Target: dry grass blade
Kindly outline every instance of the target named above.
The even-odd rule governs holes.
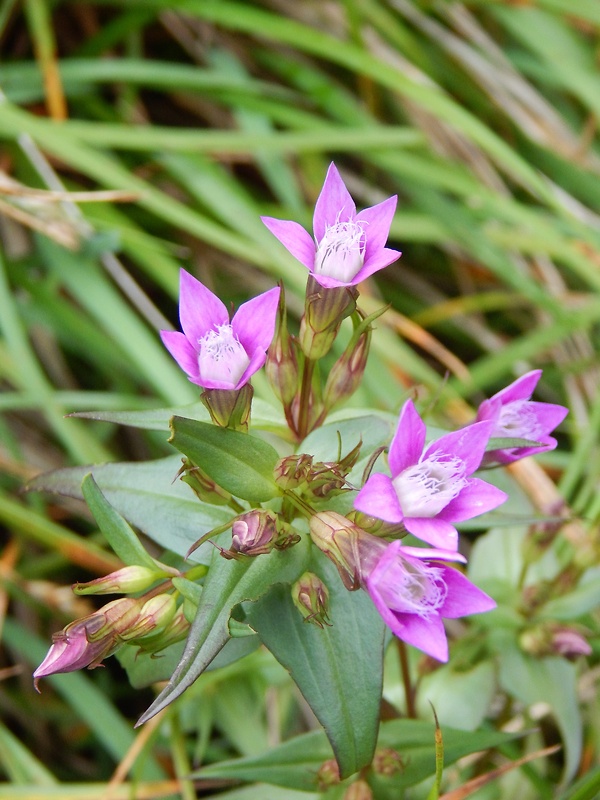
[[[477,777],[469,781],[461,787],[457,789],[440,796],[439,800],[463,800],[471,795],[476,791],[505,774],[533,760],[551,755],[561,749],[561,745],[555,745],[529,754],[515,761],[504,765],[483,775]]]

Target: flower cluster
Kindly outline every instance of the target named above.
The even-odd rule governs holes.
[[[241,305],[231,319],[224,303],[191,274],[181,270],[179,315],[182,331],[161,331],[163,343],[191,381],[204,389],[201,396],[227,448],[225,464],[243,463],[251,470],[262,449],[248,448],[245,461],[235,462],[235,449],[255,438],[248,433],[252,400],[251,377],[263,366],[283,409],[289,431],[274,458],[259,491],[244,495],[245,480],[226,482],[211,462],[219,457],[219,445],[194,444],[189,429],[181,449],[186,457],[181,473],[200,501],[231,509],[231,520],[204,535],[189,552],[210,537],[232,530],[231,548],[217,546],[222,556],[241,562],[270,555],[285,559],[285,551],[303,541],[311,549],[310,572],[303,567],[290,581],[293,603],[304,620],[323,629],[336,623],[328,608],[332,591],[318,571],[324,555],[334,563],[346,588],[366,591],[384,622],[396,636],[442,662],[449,657],[443,620],[487,611],[495,606],[494,600],[470,582],[456,565],[467,561],[459,552],[457,524],[496,509],[506,498],[505,492],[474,474],[483,466],[504,464],[557,446],[551,434],[567,413],[564,407],[530,400],[541,371],[529,372],[480,405],[473,423],[429,442],[427,428],[410,399],[404,403],[387,455],[387,465],[374,470],[382,452],[361,453],[362,442],[335,461],[322,461],[303,449],[302,441],[325,421],[330,409],[349,398],[358,389],[367,363],[373,322],[384,310],[367,316],[358,306],[359,284],[400,257],[401,253],[386,246],[397,200],[394,196],[359,213],[335,165],[331,164],[315,207],[312,238],[297,222],[263,217],[265,226],[309,272],[304,309],[297,336],[288,329],[283,291],[277,286]],[[170,585],[172,575],[132,566],[78,590],[97,593],[115,591],[138,595],[119,599],[56,634],[50,651],[34,678],[96,665],[126,642],[155,653],[185,635],[190,624]],[[330,355],[326,377],[321,374],[319,360],[329,353],[345,319],[350,318],[353,332],[334,360]],[[369,455],[369,475],[359,490],[350,478],[359,459]],[[333,498],[350,492],[354,508],[347,516],[330,509]],[[580,643],[553,630],[552,646],[581,650]],[[306,524],[295,527],[298,516],[307,519],[310,539],[304,534]],[[402,541],[409,535],[425,543],[420,546]],[[272,497],[265,501],[265,486],[274,488]],[[299,443],[298,451],[290,454],[289,442]]]

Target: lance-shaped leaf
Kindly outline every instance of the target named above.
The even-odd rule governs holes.
[[[305,622],[292,600],[289,586],[277,585],[255,603],[248,604],[246,620],[257,633],[265,645],[289,672],[326,731],[339,765],[342,777],[346,777],[371,763],[377,739],[382,688],[383,649],[385,626],[367,594],[363,592],[348,592],[331,563],[317,552],[311,564],[311,571],[319,575],[329,590],[329,624],[322,627]]]
[[[28,490],[45,491],[84,500],[81,485],[84,478],[90,472],[108,502],[129,522],[163,547],[181,556],[185,556],[191,545],[207,532],[224,524],[232,517],[232,512],[226,508],[201,502],[187,485],[175,479],[182,463],[179,456],[139,463],[112,463],[90,466],[66,468],[38,476],[28,484]],[[207,544],[193,553],[193,561],[207,564],[212,556],[212,546]]]
[[[143,565],[154,571],[157,567],[157,562],[147,553],[134,532],[127,522],[111,505],[105,497],[90,472],[83,480],[81,486],[84,497],[100,528],[113,550],[126,565]]]
[[[273,477],[273,470],[279,457],[277,451],[268,443],[251,435],[210,424],[175,416],[171,421],[172,434],[170,442],[203,470],[218,484],[235,496],[254,502],[261,502],[274,498],[279,492]]]
[[[167,685],[147,711],[140,718],[138,725],[148,720],[182,694],[204,671],[229,640],[229,621],[233,608],[244,601],[257,599],[276,581],[292,582],[306,569],[308,542],[303,540],[293,548],[255,557],[232,561],[221,558],[219,551],[215,548],[211,565],[203,589],[197,614],[192,625],[182,658]]]
[[[224,761],[204,767],[193,773],[191,777],[206,780],[220,779],[253,782],[257,781],[307,792],[316,790],[318,779],[317,772],[326,760],[331,759],[332,752],[322,731],[314,731],[291,739],[259,755]],[[403,767],[390,777],[373,775],[370,779],[376,788],[375,796],[388,799],[400,797],[403,790],[418,783],[435,774],[436,768],[435,753],[435,725],[424,720],[400,719],[382,723],[377,747],[393,749],[401,756]],[[469,732],[443,726],[444,758],[446,767],[469,754],[500,746],[522,735],[485,730]]]

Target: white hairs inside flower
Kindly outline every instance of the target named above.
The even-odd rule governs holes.
[[[200,378],[205,381],[229,384],[228,388],[234,389],[250,362],[250,359],[244,348],[235,335],[230,324],[216,326],[216,330],[209,331],[199,342],[200,349],[198,359]]]
[[[399,500],[404,517],[433,518],[462,492],[467,483],[465,462],[456,455],[435,451],[427,458],[404,470],[392,480]]]
[[[366,248],[366,235],[363,227],[367,222],[350,220],[344,222],[338,221],[333,225],[327,227],[323,238],[318,242],[313,271],[315,275],[321,275],[347,283],[351,281],[363,266]]]

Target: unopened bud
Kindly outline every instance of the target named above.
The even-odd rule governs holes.
[[[359,309],[353,316],[355,327],[353,334],[343,354],[335,363],[329,373],[323,396],[323,402],[328,412],[336,405],[352,396],[360,384],[366,367],[369,350],[372,327],[372,322],[387,310],[385,306],[364,319]]]
[[[192,463],[186,457],[182,461],[182,466],[178,474],[181,478],[181,480],[190,486],[196,495],[201,501],[215,505],[226,505],[230,503],[232,499],[232,495],[216,483],[200,468]]]
[[[248,556],[255,556],[268,553],[273,549],[278,535],[277,524],[277,516],[274,512],[264,509],[255,509],[236,518],[232,526],[232,543],[230,552],[234,558],[236,553]]]
[[[386,777],[390,777],[404,769],[404,763],[398,752],[390,748],[381,748],[376,751],[373,758],[372,767],[375,773]]]
[[[297,488],[308,481],[312,469],[313,457],[307,454],[300,454],[283,457],[277,463],[274,472],[275,481],[283,490]]]
[[[143,652],[155,654],[160,652],[169,646],[178,642],[186,638],[189,632],[190,627],[190,623],[185,616],[183,606],[179,606],[176,611],[173,617],[164,630],[144,636],[140,641],[134,643],[138,644]]]
[[[359,588],[360,582],[358,569],[359,561],[357,547],[358,528],[345,517],[333,511],[316,513],[309,521],[309,528],[312,541],[335,565],[346,587],[351,590]]]
[[[350,785],[346,790],[343,796],[342,800],[373,800],[373,794],[371,789],[367,782],[363,780],[358,780]]]
[[[136,640],[151,634],[157,633],[164,630],[168,624],[172,621],[176,610],[176,602],[173,594],[161,593],[151,598],[144,603],[139,612],[138,619],[125,631],[121,633],[121,637],[127,641]]]
[[[322,765],[317,772],[317,787],[320,792],[324,792],[331,787],[340,784],[340,776],[339,767],[335,759],[330,759],[322,764]]]
[[[551,622],[544,622],[534,628],[530,628],[523,632],[519,638],[519,644],[523,650],[537,657],[556,655],[561,656],[569,660],[573,660],[582,655],[591,655],[592,649],[584,635],[574,627]]]
[[[290,336],[287,329],[284,292],[282,286],[280,293],[275,336],[268,351],[265,369],[267,377],[275,393],[281,401],[285,409],[289,409],[298,389],[299,377],[297,343]]]
[[[314,623],[321,628],[327,624],[329,593],[327,587],[318,576],[310,572],[305,572],[293,585],[291,591],[293,602],[302,615],[305,621]]]
[[[87,582],[74,584],[72,588],[77,595],[111,594],[117,593],[124,594],[129,594],[147,590],[158,580],[165,575],[163,572],[138,565],[132,565],[116,571],[104,577]]]
[[[352,286],[329,288],[322,287],[311,275],[307,284],[305,306],[305,312],[301,321],[299,337],[300,345],[305,355],[312,360],[317,360],[328,353],[336,337],[342,321],[354,312],[358,295],[356,288]]]

